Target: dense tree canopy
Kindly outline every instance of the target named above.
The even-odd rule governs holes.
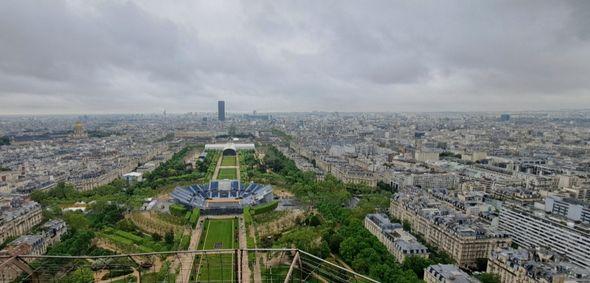
[[[313,172],[302,172],[295,166],[294,162],[286,157],[274,147],[270,147],[266,152],[263,164],[270,172],[260,173],[255,177],[266,180],[287,188],[304,204],[316,208],[323,220],[320,226],[299,227],[279,238],[280,245],[288,243],[324,257],[330,252],[340,257],[355,270],[368,275],[382,282],[420,282],[419,278],[414,272],[412,268],[403,268],[377,239],[364,228],[362,221],[366,213],[375,211],[376,205],[386,207],[390,193],[382,190],[360,185],[348,185],[329,175],[321,181],[317,181]],[[358,194],[364,196],[356,209],[347,208],[353,194]],[[380,196],[372,200],[371,196]]]

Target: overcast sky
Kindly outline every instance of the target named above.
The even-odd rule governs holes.
[[[212,1],[152,0],[124,1],[2,0],[0,4],[0,114],[90,113],[171,112],[215,111],[218,98],[225,100],[228,111],[449,111],[524,110],[590,108],[590,1],[433,1],[300,1]]]

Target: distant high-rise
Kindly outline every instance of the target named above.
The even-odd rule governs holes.
[[[416,131],[415,134],[415,148],[416,150],[420,150],[422,147],[422,140],[425,136],[425,132],[421,131]]]
[[[505,122],[509,121],[510,119],[510,114],[501,114],[500,117],[500,121]]]
[[[218,102],[218,120],[221,121],[225,121],[225,102],[221,100],[219,101]]]

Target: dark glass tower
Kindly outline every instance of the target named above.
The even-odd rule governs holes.
[[[220,100],[219,102],[218,100],[218,120],[221,121],[225,121],[225,102]]]

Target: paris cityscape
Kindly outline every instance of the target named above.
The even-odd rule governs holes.
[[[589,5],[578,1],[466,2],[430,2],[329,3],[266,1],[180,1],[171,5],[158,1],[9,1],[0,4],[0,282],[371,282],[590,283],[590,82],[590,34]]]

